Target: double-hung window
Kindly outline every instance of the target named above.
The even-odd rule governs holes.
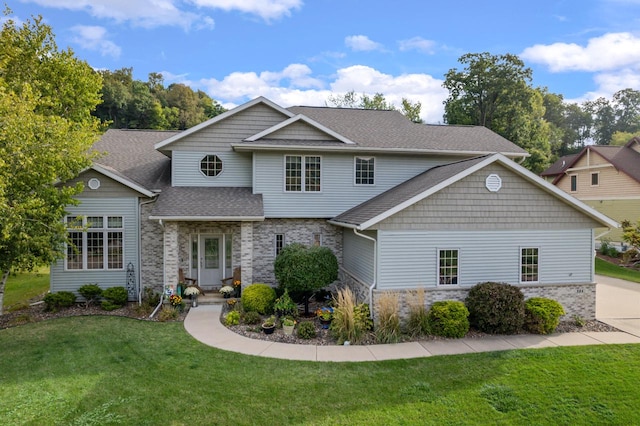
[[[285,158],[285,191],[290,192],[321,192],[321,156],[315,156],[287,155]]]
[[[570,191],[572,192],[576,192],[577,190],[577,175],[571,175],[570,178]]]
[[[355,185],[375,185],[375,161],[374,157],[355,157]]]
[[[75,216],[68,216],[66,220],[68,231],[66,266],[67,270],[120,270],[124,268],[124,225],[122,216],[89,216],[82,218]]]
[[[521,258],[520,267],[521,272],[520,279],[521,282],[539,282],[539,249],[534,247],[526,247],[521,249],[521,253],[520,260]]]
[[[438,251],[438,282],[442,285],[454,285],[458,284],[459,274],[459,249],[442,249]]]
[[[275,256],[278,256],[285,246],[285,234],[280,233],[276,233],[274,237],[274,248]]]

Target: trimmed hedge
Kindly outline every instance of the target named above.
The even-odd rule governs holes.
[[[117,309],[123,307],[127,302],[128,298],[128,294],[126,289],[123,286],[113,287],[105,289],[102,295],[104,300],[101,303],[102,309],[109,311]]]
[[[464,303],[469,311],[469,320],[471,325],[480,331],[491,334],[514,334],[521,330],[525,320],[524,295],[518,287],[504,283],[487,282],[478,284],[471,288]]]
[[[468,318],[469,312],[463,303],[459,301],[439,301],[434,303],[429,310],[428,315],[428,320],[430,332],[434,335],[438,336],[447,337],[460,338],[465,336],[469,330],[470,326]]]
[[[525,328],[532,333],[541,334],[550,334],[556,329],[560,321],[560,317],[566,313],[561,304],[555,300],[539,297],[529,298],[525,303]]]
[[[75,303],[76,297],[74,293],[66,291],[63,291],[55,293],[49,293],[45,296],[43,300],[45,304],[45,311],[57,312],[60,308],[66,308],[70,307]]]
[[[254,283],[245,288],[242,293],[241,298],[242,305],[245,311],[255,311],[263,315],[273,313],[273,307],[276,297],[276,292],[271,286],[261,283]]]

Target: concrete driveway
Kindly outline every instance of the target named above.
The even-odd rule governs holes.
[[[596,318],[601,321],[633,335],[640,337],[640,283],[635,283],[619,279],[598,275],[596,275]]]

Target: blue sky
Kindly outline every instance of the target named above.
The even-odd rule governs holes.
[[[202,90],[228,108],[262,95],[282,105],[324,105],[329,95],[351,91],[372,94],[380,92],[398,106],[403,97],[422,103],[422,117],[429,123],[442,122],[443,102],[448,93],[441,86],[448,69],[461,66],[456,60],[465,53],[517,54],[533,72],[533,86],[544,86],[568,100],[578,102],[603,96],[609,98],[617,91],[626,88],[640,89],[640,0],[630,0],[446,1],[410,0],[400,1],[355,0],[7,0],[17,22],[40,14],[53,29],[59,48],[71,47],[78,56],[95,68],[112,70],[133,66],[135,78],[146,81],[149,72],[163,72],[166,85],[179,81]]]

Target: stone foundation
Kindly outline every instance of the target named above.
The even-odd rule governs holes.
[[[525,300],[534,297],[544,297],[558,301],[564,307],[565,315],[562,319],[570,319],[576,316],[586,320],[595,320],[596,290],[596,284],[592,283],[578,284],[534,285],[518,285],[525,296]],[[409,315],[410,297],[415,297],[415,291],[424,290],[424,304],[427,309],[436,301],[456,300],[464,302],[470,288],[448,288],[439,287],[432,288],[393,290],[384,290],[374,289],[373,294],[374,303],[370,304],[375,318],[377,314],[376,298],[387,291],[397,293],[399,297],[400,313],[400,318],[407,319]],[[347,271],[341,270],[341,282],[355,292],[358,302],[369,303],[368,286],[351,275]]]

